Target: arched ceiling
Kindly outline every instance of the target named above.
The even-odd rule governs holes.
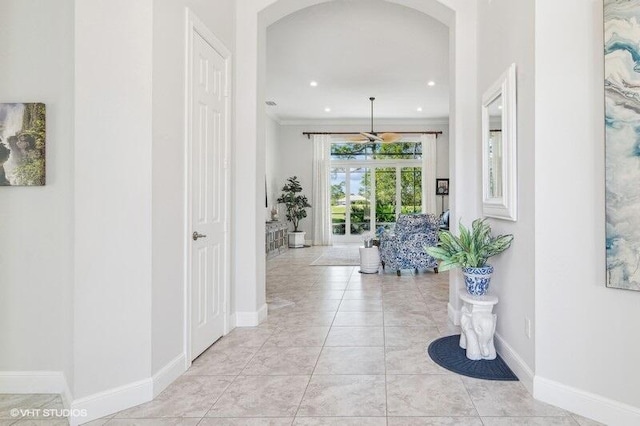
[[[281,120],[320,120],[367,119],[370,115],[369,96],[376,96],[375,119],[413,119],[444,118],[449,116],[449,28],[438,21],[415,10],[380,0],[337,0],[309,7],[287,16],[267,28],[267,78],[266,99],[277,103],[276,107],[267,107],[270,114]],[[310,81],[318,81],[318,87],[310,87]],[[435,86],[428,86],[428,81],[435,81]]]

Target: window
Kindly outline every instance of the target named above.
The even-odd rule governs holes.
[[[422,147],[420,142],[404,142],[388,144],[373,143],[365,144],[341,142],[332,144],[330,177],[331,181],[331,203],[332,233],[340,241],[359,240],[361,234],[382,227],[389,229],[394,226],[397,215],[401,213],[421,213],[423,193],[422,189]]]

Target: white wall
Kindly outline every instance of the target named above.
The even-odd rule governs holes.
[[[285,164],[282,163],[279,151],[280,141],[280,126],[277,121],[267,116],[266,123],[265,151],[266,167],[267,197],[268,201],[268,207],[265,211],[265,220],[271,220],[271,216],[270,212],[272,207],[276,205],[276,200],[279,196],[284,183],[277,178],[278,171]]]
[[[78,398],[148,378],[151,371],[151,242],[152,114],[152,0],[95,0],[76,2],[75,17],[76,93],[75,162],[75,235],[74,365],[75,369],[74,396]]]
[[[43,102],[47,104],[47,186],[38,188],[4,188],[0,194],[0,225],[3,236],[0,240],[0,332],[5,350],[0,351],[0,371],[63,371],[78,406],[102,410],[139,403],[150,396],[150,376],[183,352],[182,214],[184,199],[184,116],[185,5],[189,5],[232,51],[234,42],[234,2],[230,0],[213,4],[199,1],[81,1],[10,0],[0,3],[0,56],[4,59],[0,72],[0,102]],[[129,385],[117,399],[101,404],[94,394]]]
[[[155,0],[153,4],[153,250],[153,312],[152,316],[153,350],[153,372],[157,371],[182,353],[184,334],[184,242],[185,158],[185,78],[186,32],[185,7],[189,8],[233,54],[234,48],[234,2],[230,0],[207,2],[192,0]]]
[[[277,182],[275,198],[281,194],[280,190],[287,178],[294,175],[299,177],[304,193],[309,199],[310,205],[314,204],[312,187],[313,183],[312,176],[313,142],[304,135],[304,131],[319,132],[328,132],[341,131],[354,132],[359,131],[370,124],[363,120],[362,124],[325,124],[311,123],[306,125],[300,124],[279,126],[279,142],[277,146],[277,156],[281,161],[277,168],[267,169],[267,178]],[[441,131],[443,135],[438,135],[437,144],[437,178],[449,178],[449,126],[445,120],[431,122],[427,121],[421,124],[409,124],[403,123],[395,124],[391,121],[382,121],[378,124],[390,130],[403,130],[407,131],[418,130]],[[313,241],[313,214],[312,209],[308,209],[308,216],[300,222],[301,230],[307,232],[306,241]],[[436,205],[440,210],[441,200],[438,196]],[[445,209],[448,205],[448,200],[445,198]],[[283,206],[279,210],[284,211]]]
[[[496,267],[490,290],[499,297],[500,301],[495,310],[498,315],[497,333],[524,363],[527,377],[519,370],[520,378],[531,388],[534,366],[534,338],[528,339],[525,334],[524,317],[534,320],[535,259],[533,255],[535,246],[534,217],[534,201],[535,169],[532,159],[535,153],[534,126],[534,0],[494,0],[490,2],[483,0],[478,3],[478,99],[482,98],[483,93],[505,72],[511,63],[515,63],[517,68],[517,104],[518,124],[517,128],[518,188],[518,220],[514,222],[494,219],[489,220],[494,234],[513,234],[515,238],[512,248],[489,261]],[[481,166],[479,166],[476,190],[481,194]],[[468,226],[473,218],[463,218]],[[480,144],[481,132],[475,140]],[[480,100],[476,111],[480,114]],[[505,356],[505,350],[498,350]],[[512,363],[512,368],[518,367]]]
[[[535,393],[537,397],[613,425],[640,424],[640,394],[636,384],[640,382],[640,343],[637,326],[640,322],[640,293],[605,288],[604,146],[602,0],[537,0],[535,11],[536,57],[535,122],[536,144],[535,158],[536,280],[536,374]]]
[[[266,35],[266,26],[298,9],[328,0],[244,0],[236,2],[236,43],[237,51],[236,84],[236,149],[245,153],[242,161],[236,156],[233,191],[250,194],[247,198],[237,202],[236,220],[243,225],[234,234],[235,254],[246,258],[242,265],[236,264],[235,271],[239,294],[236,304],[238,308],[256,312],[264,304],[264,255],[257,248],[264,239],[264,218],[259,209],[264,173],[264,143],[261,139],[264,119],[263,98],[265,68],[264,59],[259,53]],[[450,150],[455,162],[450,161],[451,189],[453,193],[452,220],[456,221],[459,216],[475,216],[479,207],[476,189],[477,158],[478,146],[474,143],[477,133],[476,16],[476,3],[465,0],[388,0],[430,15],[448,25],[450,29],[451,103]],[[457,294],[461,285],[461,276],[452,274],[449,313],[454,320],[461,307]],[[246,255],[250,250],[255,253],[256,258]]]
[[[0,354],[0,371],[63,371],[68,381],[73,378],[72,366],[73,202],[73,110],[74,106],[73,65],[74,2],[70,0],[53,2],[46,0],[4,0],[0,4],[0,102],[44,102],[47,110],[47,181],[45,187],[0,187],[0,335],[2,340]]]

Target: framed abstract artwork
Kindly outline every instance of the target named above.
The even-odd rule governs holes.
[[[640,291],[640,73],[640,0],[604,0],[604,82],[605,104],[605,167],[606,249],[607,287]]]
[[[46,178],[45,155],[46,129],[46,112],[44,103],[0,103],[0,186],[40,186],[45,185]]]

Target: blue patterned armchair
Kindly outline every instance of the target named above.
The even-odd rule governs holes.
[[[395,228],[394,233],[384,233],[380,239],[380,250],[383,269],[387,267],[397,270],[397,275],[401,276],[400,269],[406,269],[428,269],[433,268],[435,273],[438,273],[438,262],[424,251],[425,246],[436,246],[438,241],[437,237],[440,221],[434,214],[412,214],[410,215],[399,215]]]

